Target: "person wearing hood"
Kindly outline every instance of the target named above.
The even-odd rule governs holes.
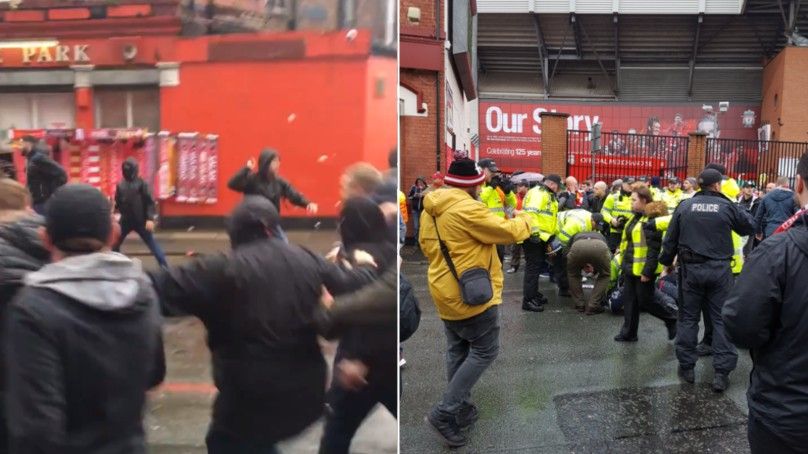
[[[14,180],[0,178],[0,338],[4,338],[3,334],[5,330],[7,309],[15,296],[24,285],[23,280],[28,273],[39,270],[50,258],[50,254],[45,248],[39,236],[38,229],[44,225],[44,219],[30,209],[31,199],[30,194],[24,186]],[[8,444],[5,401],[5,377],[0,375],[0,453],[8,453]],[[0,365],[5,371],[5,348],[0,350]]]
[[[48,203],[45,228],[41,230],[44,244],[51,253],[53,262],[25,276],[25,285],[9,308],[6,337],[7,355],[7,404],[10,451],[15,453],[108,453],[113,452],[146,453],[146,443],[142,421],[147,391],[162,382],[165,372],[160,313],[153,287],[138,261],[110,251],[116,233],[109,202],[101,192],[89,185],[69,184],[57,190]]]
[[[485,174],[479,173],[473,160],[462,158],[453,161],[444,180],[447,187],[425,195],[419,239],[420,246],[429,263],[428,270],[429,291],[444,326],[447,343],[446,365],[449,379],[448,388],[441,401],[431,409],[427,417],[428,423],[449,446],[461,446],[469,442],[465,431],[478,419],[478,410],[470,400],[471,389],[495,359],[499,349],[499,323],[498,307],[502,302],[503,275],[502,266],[497,254],[496,245],[525,241],[530,236],[533,220],[529,214],[521,214],[510,220],[500,217],[477,199],[485,178]],[[485,269],[490,277],[492,298],[481,304],[470,305],[464,300],[458,279],[471,269]]]
[[[168,267],[164,252],[153,235],[156,217],[155,204],[148,184],[139,175],[138,161],[130,156],[122,165],[122,174],[124,178],[116,185],[115,200],[115,210],[120,213],[120,222],[121,230],[119,239],[113,248],[114,252],[119,252],[122,244],[128,235],[133,231],[137,233],[150,250],[161,267]]]
[[[412,213],[415,243],[418,244],[418,234],[420,226],[420,217],[423,210],[423,199],[427,186],[426,180],[422,177],[418,177],[415,181],[415,183],[410,190],[408,196]]]
[[[763,243],[765,247],[755,248],[723,307],[722,315],[728,336],[737,347],[750,349],[753,365],[747,394],[748,408],[748,438],[752,453],[801,453],[808,445],[808,352],[805,347],[808,343],[808,286],[804,285],[808,277],[808,219],[804,208],[793,216]],[[796,191],[801,207],[808,207],[808,153],[802,155],[797,166]]]
[[[754,232],[753,220],[749,214],[720,192],[723,177],[719,171],[707,167],[699,176],[699,184],[701,191],[689,199],[682,201],[675,211],[670,222],[659,259],[670,271],[675,256],[679,265],[679,322],[676,337],[676,353],[679,364],[678,374],[683,381],[693,384],[695,380],[694,370],[698,357],[697,345],[699,326],[699,317],[703,307],[709,308],[711,326],[713,330],[712,341],[714,377],[712,387],[715,392],[723,392],[729,387],[729,375],[737,365],[737,352],[726,336],[721,315],[722,308],[733,285],[732,265],[734,249],[731,233],[736,232],[741,235],[748,235]]]
[[[41,143],[37,143],[32,145],[27,141],[28,145],[24,148],[23,153],[27,159],[27,163],[26,184],[32,196],[32,207],[39,214],[44,214],[45,204],[56,190],[67,182],[67,175],[62,166],[51,158],[47,146]]]
[[[389,306],[391,315],[387,323],[379,323],[363,326],[349,327],[339,334],[340,340],[335,359],[332,385],[328,396],[331,412],[327,414],[325,428],[320,449],[320,454],[347,454],[353,437],[360,424],[377,403],[384,405],[393,415],[397,415],[397,330],[393,306]],[[348,198],[343,204],[339,220],[339,231],[342,243],[336,258],[350,261],[351,255],[358,250],[366,251],[372,256],[382,276],[389,269],[395,269],[397,255],[395,242],[390,242],[386,232],[386,221],[379,207],[367,197]],[[368,372],[359,380],[349,380],[344,370],[358,369]]]
[[[348,271],[299,246],[293,245],[276,236],[280,216],[274,205],[266,197],[249,195],[233,211],[226,224],[233,251],[205,257],[168,270],[157,271],[151,275],[165,313],[191,315],[200,319],[205,326],[212,359],[213,379],[218,391],[213,407],[212,418],[206,440],[209,453],[275,453],[275,443],[296,435],[322,416],[325,396],[326,363],[318,343],[314,319],[324,286],[330,293],[337,295],[357,289],[373,281],[376,276],[367,253],[356,250],[350,259],[359,266]]]
[[[238,171],[228,182],[228,188],[246,195],[257,195],[268,199],[280,214],[281,208],[281,200],[286,199],[294,205],[305,208],[309,214],[316,215],[318,211],[318,205],[310,201],[293,187],[283,178],[279,176],[280,160],[279,153],[272,149],[264,149],[259,156],[257,170],[254,160],[250,159],[245,167]],[[285,240],[286,236],[278,223],[276,235]]]
[[[777,179],[777,187],[766,195],[762,200],[755,215],[756,231],[757,240],[762,240],[771,236],[775,229],[778,227],[796,212],[798,208],[793,191],[789,187],[789,181],[787,177],[781,177]]]
[[[649,187],[639,183],[631,193],[633,217],[627,222],[619,249],[621,258],[621,270],[624,277],[623,299],[624,303],[624,322],[620,331],[614,340],[620,342],[637,342],[640,310],[644,309],[664,322],[668,332],[668,338],[672,340],[676,333],[676,315],[664,310],[655,304],[654,293],[656,279],[662,271],[662,267],[657,260],[661,246],[662,238],[667,226],[667,207],[664,202],[656,201]]]

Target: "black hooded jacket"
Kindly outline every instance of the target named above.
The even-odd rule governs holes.
[[[260,197],[247,197],[230,218],[228,231],[234,248],[229,254],[214,255],[153,276],[165,312],[191,314],[201,319],[208,332],[207,340],[212,356],[214,382],[219,391],[213,409],[212,428],[248,441],[272,443],[294,436],[319,418],[324,408],[326,365],[318,343],[314,315],[319,305],[322,285],[335,295],[355,290],[375,279],[375,272],[362,268],[347,271],[300,247],[265,235],[277,226],[279,215],[269,201]]]
[[[121,224],[137,227],[143,226],[147,221],[155,219],[155,204],[149,186],[143,179],[139,177],[137,160],[133,158],[128,158],[122,165],[122,172],[124,179],[119,182],[116,188],[115,199],[115,209],[121,213]]]
[[[784,232],[772,235],[755,248],[747,260],[722,310],[724,325],[731,341],[740,348],[750,348],[754,366],[750,378],[748,397],[749,412],[790,445],[802,449],[808,445],[808,345],[808,282],[808,227],[803,215],[793,226]]]
[[[55,161],[49,157],[46,150],[37,146],[27,155],[27,185],[32,197],[32,201],[34,205],[45,203],[56,190],[67,182],[67,175],[63,168]]]
[[[279,213],[281,199],[285,198],[295,205],[301,207],[306,207],[310,203],[303,195],[298,192],[284,179],[272,173],[270,168],[271,162],[278,158],[278,154],[275,150],[265,149],[260,153],[258,164],[258,170],[254,173],[246,166],[235,174],[228,183],[229,189],[249,195],[260,195],[271,201]]]
[[[386,221],[380,209],[370,199],[358,197],[346,200],[341,211],[339,227],[343,245],[342,255],[348,257],[356,250],[364,250],[373,256],[381,274],[394,267],[397,255],[395,243],[390,242],[386,230]],[[395,305],[390,305],[391,317],[388,323],[378,323],[371,325],[349,328],[341,335],[338,356],[361,360],[370,367],[369,381],[377,377],[386,379],[396,374],[397,342],[397,331],[394,319]],[[386,301],[378,301],[377,304],[384,305]],[[394,300],[397,295],[392,294]]]

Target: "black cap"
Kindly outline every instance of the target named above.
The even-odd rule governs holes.
[[[748,181],[743,184],[743,188],[755,188],[756,186],[756,184],[752,181]]]
[[[625,183],[630,184],[634,184],[637,180],[633,177],[630,176],[623,179],[624,185]]]
[[[560,186],[562,183],[561,177],[559,175],[555,174],[551,174],[545,177],[545,181],[551,181],[555,183]]]
[[[483,169],[487,169],[491,171],[492,172],[498,172],[499,170],[494,160],[487,158],[483,159],[482,159],[478,162],[478,166]]]
[[[523,186],[528,187],[529,185],[529,184],[528,180],[524,179],[521,179],[517,184],[517,186]]]
[[[710,163],[704,168],[707,169],[713,169],[719,172],[722,176],[727,174],[726,173],[726,168],[724,165],[717,163]]]
[[[95,239],[107,243],[112,228],[111,207],[109,201],[98,189],[86,184],[68,184],[57,189],[47,203],[46,210],[46,230],[54,246],[65,252],[84,253],[96,251],[80,250],[71,250],[70,246],[64,244],[67,240],[78,239]]]
[[[718,170],[711,168],[707,168],[699,175],[698,182],[700,187],[703,188],[713,185],[713,184],[721,182],[723,178],[722,174]]]

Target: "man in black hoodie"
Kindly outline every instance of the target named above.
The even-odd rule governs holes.
[[[283,178],[279,176],[280,158],[277,151],[270,149],[264,149],[259,156],[257,171],[253,172],[255,164],[251,158],[245,167],[238,171],[228,182],[228,187],[232,190],[249,195],[256,195],[263,196],[271,202],[279,214],[281,209],[281,200],[285,199],[297,206],[306,208],[309,214],[315,215],[318,210],[318,205],[310,201],[295,189]],[[286,236],[278,223],[276,235],[285,240]]]
[[[122,165],[122,172],[124,179],[117,184],[115,196],[115,208],[121,215],[120,221],[121,229],[120,237],[114,247],[114,251],[119,252],[121,245],[130,232],[135,231],[149,248],[161,267],[167,267],[166,257],[153,235],[156,215],[155,210],[155,204],[149,186],[143,179],[139,177],[137,160],[129,157]]]
[[[45,204],[51,196],[56,190],[67,182],[67,175],[63,168],[49,156],[49,152],[47,148],[44,144],[37,144],[32,146],[30,151],[26,151],[27,147],[23,151],[27,159],[27,186],[32,196],[33,209],[40,214],[44,214]]]
[[[747,397],[749,409],[748,436],[752,453],[804,453],[808,442],[808,351],[805,347],[808,343],[808,274],[808,214],[804,208],[788,220],[751,253],[723,308],[722,317],[730,340],[739,347],[750,349],[753,365]],[[801,207],[808,206],[808,152],[798,160],[796,190]]]
[[[54,262],[25,276],[25,286],[13,301],[9,311],[6,338],[8,360],[6,373],[10,450],[15,453],[146,453],[146,445],[142,423],[146,391],[162,382],[165,370],[161,333],[161,320],[154,289],[138,263],[108,250],[115,238],[110,203],[101,192],[89,185],[71,184],[58,189],[48,203],[43,241]]]
[[[214,403],[212,420],[206,440],[209,454],[274,453],[276,443],[297,434],[318,419],[323,413],[326,376],[326,364],[318,343],[314,320],[324,285],[333,295],[352,291],[374,280],[375,272],[360,266],[372,262],[361,258],[368,253],[357,253],[359,268],[347,271],[298,246],[289,244],[274,236],[279,220],[278,212],[266,198],[248,195],[232,214],[228,222],[228,231],[233,249],[229,254],[214,255],[154,274],[153,279],[166,312],[192,315],[201,319],[208,332],[208,343],[212,357],[214,382],[219,392]]]
[[[44,219],[30,211],[31,195],[25,187],[13,180],[0,178],[0,338],[2,338],[5,330],[8,307],[14,297],[23,286],[23,279],[25,275],[41,268],[50,259],[50,254],[44,247],[39,237],[38,228],[44,225]],[[8,442],[5,413],[5,377],[0,374],[0,453],[8,453]],[[5,350],[3,347],[0,351],[0,368],[6,369]]]

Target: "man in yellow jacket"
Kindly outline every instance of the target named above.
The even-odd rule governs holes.
[[[683,192],[680,188],[680,183],[677,177],[673,177],[668,180],[668,186],[662,193],[660,200],[664,202],[668,209],[668,214],[672,214],[677,206],[684,198]]]
[[[486,158],[479,161],[478,165],[482,171],[485,178],[479,197],[479,198],[488,208],[491,212],[500,217],[506,218],[506,208],[514,209],[517,203],[517,199],[512,189],[504,182],[499,174],[499,170],[494,160]],[[497,253],[501,262],[504,262],[505,249],[505,245],[497,245]]]
[[[523,214],[508,220],[493,213],[477,199],[484,176],[478,173],[474,161],[467,159],[456,159],[451,165],[444,179],[446,189],[429,193],[424,199],[419,243],[429,263],[428,274],[429,292],[444,324],[447,341],[446,363],[449,380],[448,388],[442,399],[428,414],[427,421],[449,446],[456,447],[466,444],[468,440],[465,430],[477,420],[478,410],[469,400],[471,389],[498,354],[499,342],[499,325],[498,306],[502,301],[503,276],[501,263],[496,253],[496,245],[523,241],[531,235],[531,217]],[[487,303],[472,306],[464,303],[458,281],[450,270],[444,252],[448,254],[459,277],[472,268],[481,268],[489,272],[494,296]],[[441,251],[441,241],[446,246]]]
[[[523,244],[526,263],[523,285],[523,293],[522,310],[536,312],[543,312],[547,299],[538,289],[542,265],[547,258],[548,246],[556,235],[558,219],[558,202],[555,196],[561,186],[561,179],[559,175],[552,174],[547,176],[542,184],[530,189],[523,200],[523,212],[529,214],[533,219],[530,239]],[[553,269],[557,277],[560,263]],[[562,289],[568,294],[569,289]]]

